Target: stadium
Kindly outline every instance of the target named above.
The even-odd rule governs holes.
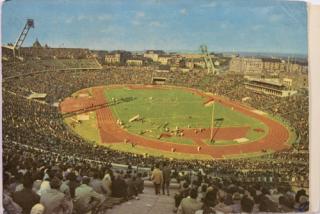
[[[23,62],[11,60],[3,61],[3,131],[4,169],[9,171],[18,161],[23,161],[21,167],[28,168],[50,163],[55,164],[63,162],[66,167],[81,164],[80,168],[105,169],[115,164],[144,167],[149,168],[159,161],[169,161],[177,171],[186,171],[200,168],[217,176],[233,178],[238,183],[264,183],[303,188],[308,188],[308,165],[305,161],[308,157],[307,107],[308,101],[306,91],[293,97],[277,98],[255,93],[245,88],[243,76],[233,74],[226,74],[213,77],[207,75],[206,71],[183,73],[159,73],[151,68],[102,66],[96,59],[79,56],[79,60],[62,57],[72,54],[74,58],[79,54],[87,55],[87,50],[57,49],[42,49],[43,52],[54,52],[63,59],[39,59],[41,55],[31,55],[33,48],[24,50],[31,56]],[[156,75],[166,78],[166,85],[155,85],[151,82]],[[214,113],[213,142],[210,137],[213,104]],[[169,111],[176,115],[177,120],[161,118],[166,115],[171,115]],[[176,127],[184,133],[182,137],[174,136]],[[166,101],[173,98],[180,102],[168,105]],[[233,140],[247,138],[247,142],[237,142]],[[243,102],[242,97],[252,97],[248,102]],[[128,122],[137,115],[136,121]],[[168,122],[168,132],[164,126]],[[201,116],[206,120],[197,120]],[[149,119],[158,114],[154,120]],[[146,132],[149,128],[154,132]],[[130,108],[129,114],[125,110]],[[26,69],[32,72],[25,73]],[[182,101],[188,98],[188,102]],[[119,115],[115,116],[116,110]]]
[[[22,46],[29,30],[34,27],[33,19],[28,19],[16,43],[2,46],[2,95],[3,101],[2,124],[3,174],[3,200],[6,211],[14,206],[14,213],[29,213],[41,208],[44,213],[130,213],[184,213],[184,202],[194,200],[198,207],[189,213],[210,208],[212,213],[269,212],[304,212],[309,210],[309,127],[308,63],[306,59],[291,60],[282,58],[244,57],[209,52],[206,45],[201,45],[198,53],[180,53],[157,50],[146,50],[138,52],[121,50],[103,51],[83,48],[53,47],[42,45],[37,38],[31,47]]]

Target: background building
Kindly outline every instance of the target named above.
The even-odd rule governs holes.
[[[143,66],[147,64],[151,61],[151,59],[143,57],[144,56],[133,56],[131,57],[126,60],[126,64],[128,65],[135,66]]]
[[[158,58],[158,62],[163,65],[165,65],[169,64],[169,63],[171,59],[171,55],[159,55]]]
[[[105,57],[105,63],[108,64],[120,64],[121,60],[121,54],[119,53],[112,53],[110,54],[106,54]]]
[[[245,82],[244,84],[247,89],[254,91],[258,93],[275,96],[280,97],[286,97],[291,96],[297,93],[297,91],[295,90],[291,90],[291,87],[287,87],[289,86],[287,85],[292,83],[290,81],[286,81],[285,85],[281,80],[277,79],[267,79],[257,78],[247,77]]]
[[[115,65],[124,65],[127,59],[131,57],[131,53],[127,51],[116,50],[106,54],[105,57],[105,62],[106,64]]]
[[[286,68],[286,65],[284,60],[278,59],[266,58],[262,58],[263,64],[263,72],[266,73],[276,73],[285,72]]]
[[[161,55],[165,54],[165,52],[160,50],[147,50],[144,54],[143,56],[147,58],[153,59],[152,60],[153,62],[157,62],[158,60],[159,55]]]
[[[262,59],[256,58],[245,58],[235,57],[237,58],[233,58],[230,60],[229,71],[231,72],[249,74],[261,74],[263,70],[263,63]]]

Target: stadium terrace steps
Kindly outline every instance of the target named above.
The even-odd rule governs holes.
[[[98,70],[102,68],[102,67],[97,60],[92,58],[93,59],[56,59],[34,60],[27,60],[22,63],[17,63],[15,66],[14,71],[10,69],[5,69],[3,72],[3,79],[16,78],[16,77],[28,75],[41,72],[57,71],[78,70]]]
[[[173,213],[174,205],[174,195],[177,191],[174,189],[170,189],[170,196],[164,195],[155,195],[153,187],[145,187],[143,193],[139,195],[140,200],[131,200],[129,201],[113,207],[112,209],[107,211],[108,214],[129,214],[127,213],[134,214],[168,214]]]

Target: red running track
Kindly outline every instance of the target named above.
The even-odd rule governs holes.
[[[171,152],[172,148],[175,148],[176,152],[194,154],[204,154],[212,156],[214,158],[222,158],[226,155],[236,155],[246,153],[260,152],[263,150],[272,150],[277,151],[285,149],[289,147],[287,143],[289,136],[289,132],[286,127],[278,122],[267,117],[256,113],[252,111],[253,109],[236,102],[231,101],[214,95],[209,95],[199,90],[187,88],[182,88],[198,95],[212,99],[212,98],[226,106],[233,107],[234,110],[241,112],[246,115],[257,119],[267,125],[269,130],[267,135],[263,138],[259,140],[244,144],[222,145],[211,146],[204,143],[201,141],[208,136],[209,129],[205,129],[203,133],[196,134],[191,130],[184,129],[185,134],[196,142],[197,145],[187,145],[161,141],[153,139],[148,139],[142,136],[129,133],[123,129],[117,124],[110,108],[106,107],[96,110],[98,125],[100,132],[101,141],[104,143],[123,143],[125,139],[135,144],[155,149]],[[92,90],[92,98],[68,98],[60,104],[61,112],[67,112],[76,110],[80,107],[102,104],[107,102],[104,92],[104,87],[94,87]],[[218,140],[225,139],[233,139],[240,138],[245,135],[249,128],[250,127],[241,127],[237,128],[224,128],[218,131],[220,136],[216,136]],[[135,89],[152,88],[152,86],[130,85],[130,88]],[[203,147],[199,152],[197,148],[199,146]]]

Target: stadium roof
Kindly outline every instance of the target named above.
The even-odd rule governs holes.
[[[280,79],[267,79],[257,78],[251,77],[247,77],[246,79],[251,82],[253,81],[254,82],[264,83],[277,86],[283,86],[283,84],[278,80]]]

